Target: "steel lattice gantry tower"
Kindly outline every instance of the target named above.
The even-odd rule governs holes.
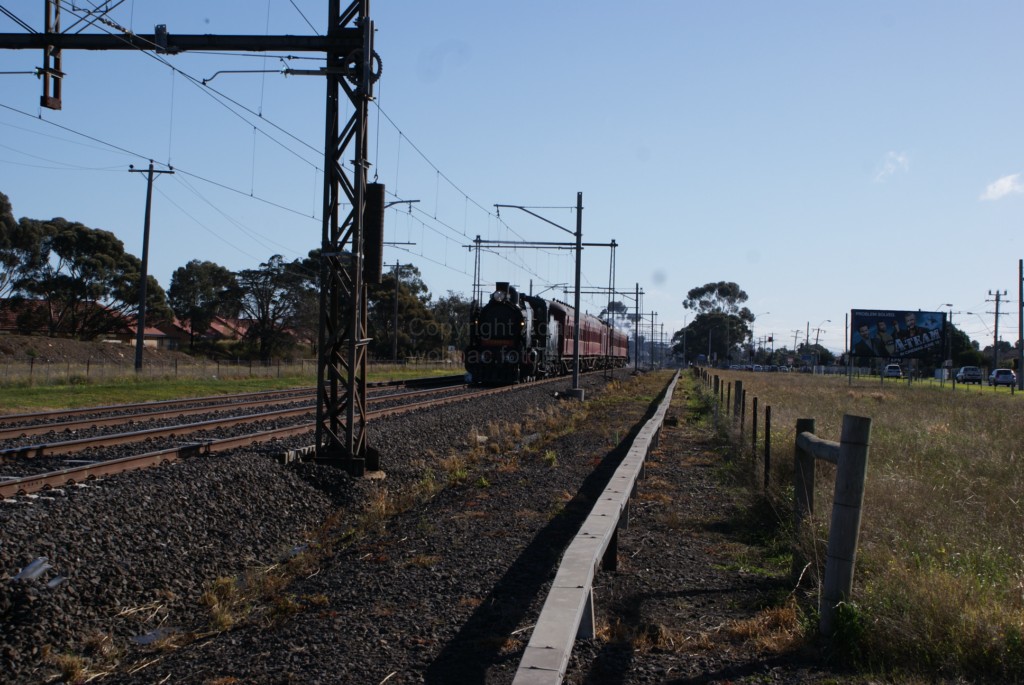
[[[102,50],[151,50],[166,55],[192,50],[322,52],[328,56],[325,69],[308,71],[289,70],[285,73],[326,76],[327,84],[323,225],[322,229],[316,444],[316,460],[347,468],[354,475],[379,468],[376,452],[367,446],[366,425],[367,310],[363,273],[364,220],[367,190],[367,118],[380,63],[373,51],[373,26],[369,14],[369,0],[352,0],[343,11],[340,0],[330,0],[327,36],[173,35],[162,25],[152,34],[61,32],[59,0],[43,0],[46,22],[44,31],[0,35],[0,49],[41,49],[44,66],[37,71],[45,83],[41,106],[61,110],[60,88],[62,51],[69,49]],[[354,109],[345,126],[341,126],[340,98],[343,91]],[[344,203],[352,208],[343,218],[341,212]],[[351,163],[351,173],[346,173],[346,162]]]
[[[331,0],[331,34],[344,31],[353,24],[362,36],[361,47],[355,51],[329,50],[327,64],[327,90],[324,195],[318,359],[318,399],[316,433],[316,460],[320,462],[343,466],[353,475],[362,475],[365,469],[376,470],[379,466],[376,452],[366,444],[367,302],[363,271],[364,259],[363,243],[368,169],[367,152],[368,111],[374,80],[373,25],[369,18],[369,0],[355,0],[343,14],[338,12],[338,0]],[[342,90],[350,101],[354,111],[344,128],[340,127],[340,94]],[[345,156],[348,151],[352,156],[351,178],[345,174]],[[344,220],[340,220],[341,204],[346,198],[351,208]]]

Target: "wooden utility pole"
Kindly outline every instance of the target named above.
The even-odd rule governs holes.
[[[44,87],[42,106],[61,110],[62,51],[66,49],[152,51],[159,54],[175,54],[187,51],[317,52],[327,54],[327,66],[316,70],[286,70],[285,74],[323,76],[327,80],[323,217],[321,244],[321,277],[316,430],[316,461],[344,467],[354,476],[379,467],[376,452],[367,446],[366,423],[366,295],[363,277],[364,249],[364,223],[368,162],[367,130],[368,108],[381,65],[373,50],[374,27],[369,14],[369,0],[352,0],[343,9],[340,0],[329,0],[327,30],[324,36],[174,35],[162,24],[151,34],[138,34],[125,30],[113,33],[61,33],[59,0],[43,0],[46,20],[44,31],[0,35],[0,49],[42,49],[43,65],[39,71]],[[341,126],[339,101],[343,92],[353,109],[347,124]],[[342,203],[352,208],[342,216]]]
[[[173,174],[173,170],[154,170],[154,161],[150,160],[147,176],[147,187],[141,268],[139,291],[139,301],[136,326],[135,372],[141,372],[143,365],[143,355],[145,324],[147,302],[148,258],[151,220],[152,193],[154,174],[168,173]],[[143,172],[130,166],[129,172]]]

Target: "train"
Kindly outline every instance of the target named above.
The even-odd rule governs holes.
[[[469,382],[496,385],[519,383],[570,373],[573,365],[575,309],[563,302],[522,294],[507,282],[499,282],[487,303],[482,306],[474,306],[471,319],[469,343],[465,353],[465,365]],[[580,371],[622,367],[629,363],[628,339],[626,334],[594,316],[584,314],[580,319],[580,336],[579,349]]]

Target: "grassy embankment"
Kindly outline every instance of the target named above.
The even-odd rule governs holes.
[[[719,371],[727,384],[741,379],[747,398],[747,432],[753,396],[759,398],[759,430],[763,430],[765,405],[772,406],[772,498],[778,501],[777,510],[787,516],[792,498],[792,459],[796,418],[815,418],[817,435],[838,442],[844,413],[872,418],[872,432],[860,542],[852,603],[842,613],[839,650],[860,666],[877,673],[910,673],[928,677],[963,677],[993,682],[1023,682],[1024,674],[1024,482],[1021,440],[1024,423],[1024,400],[1003,388],[969,388],[929,382],[913,383],[835,377]],[[817,471],[814,537],[805,554],[822,566],[834,484],[834,467],[820,461]],[[741,437],[749,454],[750,434]]]
[[[20,382],[0,386],[0,414],[23,413],[79,407],[108,405],[250,392],[299,387],[315,387],[315,367],[306,366],[309,373],[287,375],[279,377],[222,378],[216,377],[194,378],[137,378],[130,376],[96,381],[48,384],[43,385]],[[370,368],[368,382],[400,380],[438,375],[452,375],[461,372],[459,368],[431,366],[381,365]]]

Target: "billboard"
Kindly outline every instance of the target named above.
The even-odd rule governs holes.
[[[932,312],[870,309],[853,309],[851,313],[851,332],[850,349],[853,357],[880,357],[900,359],[931,357],[944,349],[946,314],[942,312]]]

